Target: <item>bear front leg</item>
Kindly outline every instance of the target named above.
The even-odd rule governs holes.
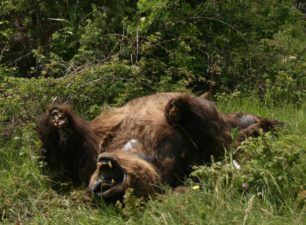
[[[42,148],[40,153],[43,161],[50,167],[61,167],[59,159],[63,156],[63,151],[69,148],[69,144],[67,144],[72,137],[73,129],[73,124],[72,120],[73,114],[69,106],[65,105],[54,105],[49,107],[48,107],[47,111],[43,115],[40,120],[38,124],[38,131],[39,137],[42,143]]]
[[[218,156],[224,152],[224,148],[231,142],[230,130],[230,126],[223,118],[222,114],[218,111],[213,103],[207,100],[187,95],[181,95],[170,100],[165,108],[165,116],[168,124],[179,131],[189,139],[201,154],[202,159],[209,162],[211,155]]]
[[[66,105],[56,105],[54,106],[50,106],[47,111],[43,116],[38,125],[38,133],[42,143],[41,158],[48,169],[58,178],[72,181],[75,184],[88,184],[89,178],[95,167],[95,162],[97,155],[97,142],[88,122],[79,117],[74,113],[72,111],[70,107]]]
[[[188,95],[184,95],[171,99],[168,103],[165,108],[165,114],[167,122],[172,126],[177,127],[181,127],[185,129],[189,132],[201,131],[201,135],[212,135],[219,134],[220,130],[219,128],[225,123],[221,115],[218,111],[213,103],[207,100],[195,97]]]
[[[65,105],[53,105],[55,106],[50,106],[39,122],[38,127],[38,132],[44,148],[60,147],[59,145],[63,146],[68,140],[71,135],[74,126],[73,121],[74,114],[72,112],[69,106]]]
[[[96,148],[95,136],[91,130],[89,123],[76,115],[71,109],[70,105],[54,105],[49,107],[46,113],[42,117],[38,125],[38,133],[42,142],[44,149],[57,152],[60,150],[64,150],[67,152],[76,152],[75,148],[80,149],[85,146],[85,152],[89,147],[89,149]]]

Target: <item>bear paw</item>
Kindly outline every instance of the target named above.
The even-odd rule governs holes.
[[[182,105],[181,101],[180,101],[176,99],[171,99],[167,105],[165,109],[165,113],[168,123],[172,125],[176,124],[180,121],[182,114]]]
[[[65,127],[68,123],[68,119],[66,114],[60,108],[56,107],[52,108],[51,108],[49,112],[50,120],[51,125],[56,128],[60,128],[58,129]]]

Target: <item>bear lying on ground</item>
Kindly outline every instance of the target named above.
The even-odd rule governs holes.
[[[39,135],[42,142],[42,149],[41,154],[47,168],[59,179],[67,179],[78,185],[85,184],[94,195],[109,201],[120,199],[128,188],[133,188],[135,196],[147,196],[158,191],[160,184],[167,184],[177,188],[191,171],[192,166],[211,162],[212,156],[215,160],[220,158],[230,143],[243,141],[247,136],[257,136],[260,130],[269,131],[280,123],[275,120],[270,120],[249,114],[239,113],[221,114],[213,103],[203,98],[181,93],[161,93],[132,100],[120,108],[113,108],[102,113],[90,122],[85,121],[72,112],[71,107],[64,105],[58,105],[50,106],[40,121],[38,128]],[[232,129],[238,129],[239,135],[238,140],[232,140],[231,133]]]

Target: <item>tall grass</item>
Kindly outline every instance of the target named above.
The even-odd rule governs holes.
[[[302,194],[305,189],[306,139],[305,104],[298,108],[292,105],[284,105],[269,107],[252,98],[219,98],[217,104],[222,111],[245,111],[271,118],[276,118],[286,123],[284,128],[280,129],[278,137],[268,135],[255,139],[251,139],[245,142],[239,151],[241,151],[237,160],[241,167],[240,171],[232,165],[235,154],[229,151],[223,162],[217,162],[210,167],[198,167],[193,174],[201,179],[201,189],[198,184],[191,181],[185,182],[189,190],[184,193],[177,194],[166,188],[166,194],[155,197],[144,203],[130,195],[126,197],[126,207],[108,206],[103,204],[99,207],[83,201],[84,188],[71,188],[68,184],[60,184],[66,192],[57,192],[51,188],[52,182],[41,173],[40,165],[37,161],[39,142],[35,132],[35,124],[30,123],[16,131],[10,140],[0,140],[0,224],[135,224],[226,224],[306,224],[305,203]]]

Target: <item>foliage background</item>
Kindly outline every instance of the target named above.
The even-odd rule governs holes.
[[[305,29],[306,7],[304,1],[292,0],[154,0],[63,0],[1,0],[0,5],[0,223],[49,224],[100,224],[107,223],[148,224],[228,224],[228,220],[233,224],[278,224],[284,221],[289,224],[304,224],[305,220],[305,141],[306,126],[305,121],[306,42]],[[238,154],[231,150],[222,162],[218,162],[212,166],[196,168],[194,174],[206,185],[203,190],[193,190],[178,197],[169,190],[166,196],[152,200],[143,207],[141,201],[127,195],[126,208],[104,206],[97,208],[81,202],[83,190],[70,189],[68,184],[60,184],[70,192],[59,193],[50,188],[53,182],[43,175],[37,162],[39,143],[35,130],[37,120],[48,104],[56,102],[68,102],[74,105],[75,111],[90,120],[106,107],[121,105],[132,98],[161,91],[184,91],[199,94],[209,91],[214,95],[218,106],[223,111],[244,111],[282,120],[287,124],[276,138],[269,134],[256,139],[250,139],[239,149]],[[238,170],[233,167],[233,159],[238,160],[242,169]],[[191,181],[186,186],[195,187]]]
[[[179,85],[197,92],[211,91],[216,92],[231,92],[235,90],[247,92],[254,92],[262,98],[274,101],[291,101],[300,103],[305,95],[305,16],[305,3],[290,0],[236,1],[194,0],[190,1],[180,0],[158,0],[154,1],[138,0],[111,1],[107,0],[68,0],[62,1],[36,0],[3,0],[0,5],[0,51],[0,76],[31,77],[50,77],[57,78],[77,74],[89,67],[93,68],[108,63],[119,63],[119,68],[122,63],[137,69],[137,73],[146,91],[153,92]]]

